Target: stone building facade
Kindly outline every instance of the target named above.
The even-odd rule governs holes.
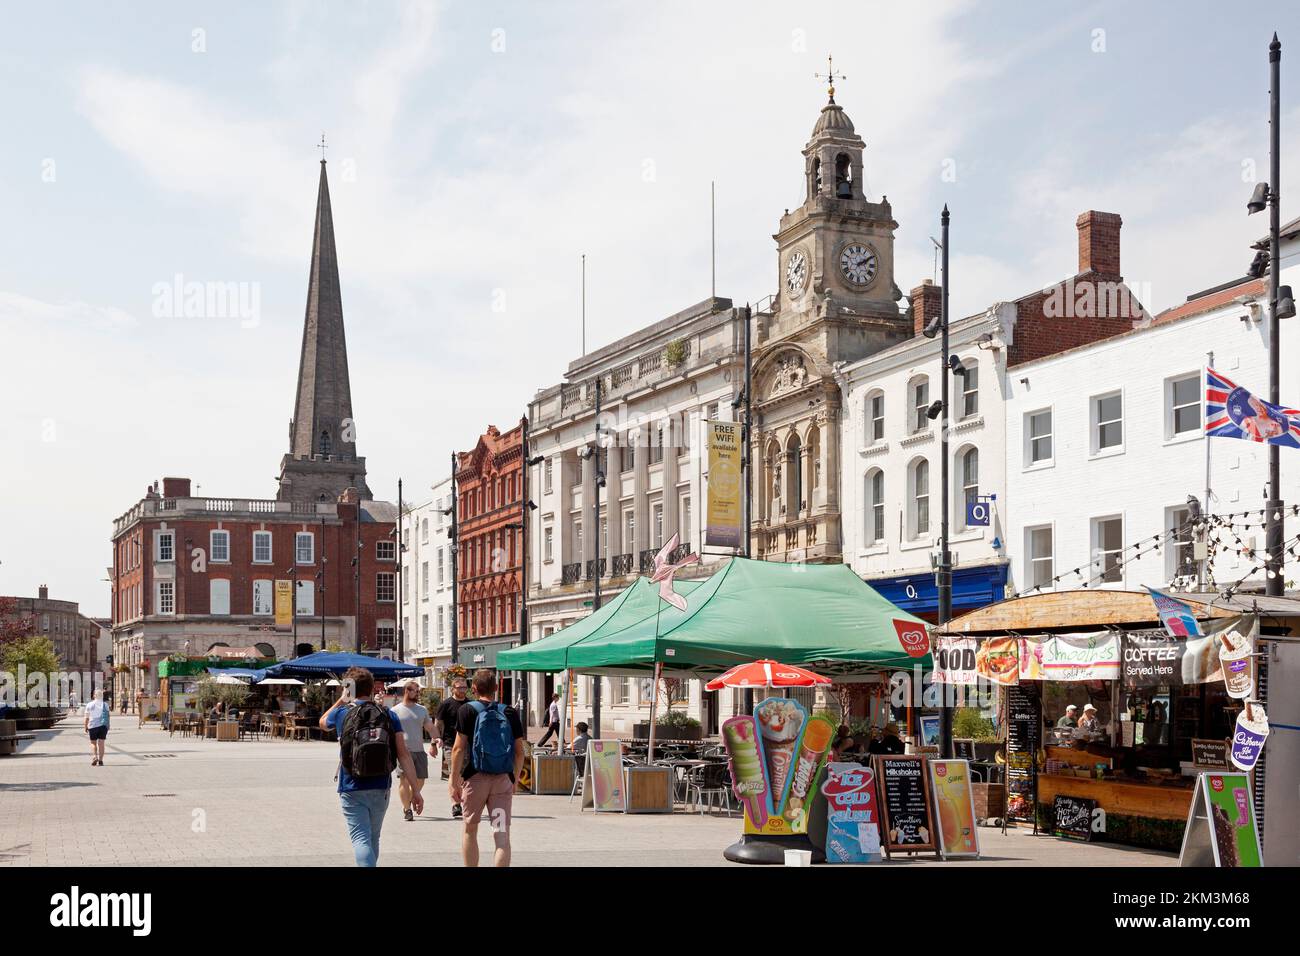
[[[450,537],[452,497],[452,481],[449,476],[431,487],[432,499],[409,508],[402,518],[402,556],[401,611],[404,622],[406,661],[424,666],[432,677],[450,662],[450,639],[454,609],[452,581],[452,564],[455,554]]]
[[[25,622],[29,635],[49,638],[64,670],[89,673],[97,671],[97,641],[99,628],[94,621],[79,613],[79,602],[50,599],[47,585],[40,585],[37,597],[19,597],[3,598],[6,620]]]

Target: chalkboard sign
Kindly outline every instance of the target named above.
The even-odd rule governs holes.
[[[1003,688],[1007,726],[1006,759],[1007,805],[1005,819],[1036,822],[1036,773],[1035,756],[1038,748],[1041,724],[1041,703],[1034,685],[1022,684]]]
[[[1198,768],[1204,768],[1223,769],[1229,766],[1228,757],[1229,741],[1225,739],[1214,740],[1193,738],[1191,742],[1193,765]]]
[[[1053,800],[1053,831],[1056,836],[1088,842],[1091,838],[1092,829],[1091,824],[1096,804],[1096,800],[1057,794]]]
[[[975,743],[974,739],[968,738],[953,738],[953,755],[955,759],[961,759],[969,761],[974,761],[977,759],[975,755]]]
[[[881,805],[883,828],[881,842],[887,856],[896,851],[909,852],[923,851],[938,852],[931,811],[932,803],[925,757],[918,755],[879,755],[874,758]]]

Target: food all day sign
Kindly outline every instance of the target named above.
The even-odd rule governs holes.
[[[934,682],[958,685],[975,685],[978,676],[976,667],[977,641],[973,638],[935,636],[932,654],[934,662]]]
[[[705,545],[739,549],[742,539],[741,424],[733,422],[706,421],[709,469],[707,488]]]

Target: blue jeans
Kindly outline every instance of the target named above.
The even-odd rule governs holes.
[[[356,865],[362,867],[376,867],[378,859],[381,829],[389,801],[390,788],[379,790],[366,790],[343,792],[338,794],[354,851]]]

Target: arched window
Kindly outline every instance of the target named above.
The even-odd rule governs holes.
[[[814,159],[813,163],[812,180],[812,190],[813,194],[819,193],[822,185],[821,166],[821,161],[819,157]]]
[[[914,461],[909,470],[910,512],[910,538],[917,539],[929,533],[929,465],[928,460],[921,458]]]
[[[801,462],[801,444],[797,434],[791,436],[787,443],[785,455],[785,468],[786,494],[785,505],[787,514],[794,516],[798,514],[801,509],[801,503],[803,499],[803,483],[800,466]]]
[[[327,430],[323,430],[320,435],[319,442],[319,454],[327,458],[331,453],[331,441],[330,436]]]
[[[848,154],[842,153],[837,155],[835,172],[836,178],[836,197],[844,199],[852,198],[853,193],[852,186],[851,160]]]
[[[970,447],[959,452],[957,458],[958,468],[961,484],[961,513],[963,525],[965,521],[965,516],[968,506],[976,500],[979,494],[979,453],[977,448]]]
[[[864,482],[865,520],[865,540],[868,544],[884,542],[884,473],[878,467],[867,472]]]
[[[927,413],[930,404],[929,393],[929,384],[927,376],[917,376],[908,383],[909,403],[912,419],[910,423],[910,432],[915,433],[928,429],[929,421]]]
[[[820,427],[814,426],[809,433],[807,460],[807,476],[806,487],[813,491],[821,487],[820,432]]]

